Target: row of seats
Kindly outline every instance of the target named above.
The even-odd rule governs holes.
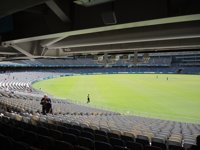
[[[133,116],[127,116],[112,114],[108,113],[108,114],[104,113],[100,115],[94,114],[95,109],[90,109],[91,113],[84,115],[84,113],[69,113],[74,111],[69,109],[71,104],[65,103],[62,101],[56,101],[52,104],[56,107],[61,106],[68,108],[69,112],[64,114],[57,114],[45,116],[38,114],[32,114],[31,121],[36,123],[39,122],[50,123],[54,123],[58,124],[67,123],[74,124],[87,127],[94,129],[99,129],[107,132],[111,132],[120,135],[128,134],[133,137],[138,137],[142,136],[150,143],[155,139],[159,140],[160,143],[171,143],[178,146],[190,147],[191,145],[195,145],[195,141],[196,137],[199,133],[200,129],[199,125],[195,124],[181,123],[169,121],[165,121],[157,119],[146,118]],[[4,106],[11,106],[12,111],[23,112],[29,112],[28,110],[32,110],[31,112],[35,112],[40,108],[39,99],[35,102],[33,98],[27,99],[21,99],[11,98],[5,100],[5,97],[2,97],[0,103]],[[75,112],[84,112],[84,107],[80,106],[77,106]],[[17,116],[18,120],[22,120],[22,117]],[[24,118],[28,123],[31,119]]]
[[[196,144],[196,138],[200,133],[200,124],[183,123],[179,122],[156,119],[134,116],[126,116],[111,112],[103,110],[79,105],[56,99],[52,99],[53,109],[54,113],[44,116],[40,114],[41,110],[40,102],[41,96],[35,95],[31,93],[27,94],[22,93],[18,94],[16,92],[12,94],[8,94],[4,92],[0,92],[0,104],[3,110],[2,112],[11,118],[28,123],[36,125],[45,124],[53,124],[53,128],[57,130],[57,126],[61,125],[65,127],[70,124],[77,128],[88,128],[94,131],[102,131],[108,133],[105,135],[101,135],[102,137],[98,136],[95,132],[87,135],[91,136],[85,137],[92,141],[94,147],[94,145],[96,138],[102,138],[102,142],[113,145],[113,139],[111,140],[109,139],[113,138],[124,144],[117,146],[127,147],[126,142],[123,138],[128,136],[129,140],[131,140],[127,142],[141,143],[144,149],[147,146],[155,146],[154,143],[159,143],[159,148],[165,149],[164,147],[172,149],[169,145],[173,145],[176,147],[188,149]],[[36,78],[39,73],[38,72],[32,75],[29,73],[28,77],[24,80],[27,82],[31,81]],[[83,130],[71,133],[72,130],[67,129],[66,132],[75,135],[78,139]],[[15,79],[24,81],[18,76],[23,73],[15,73],[18,75]],[[38,77],[40,77],[48,75],[45,73]],[[5,113],[5,111],[11,112],[13,113]],[[110,137],[110,135],[115,135],[114,137]]]
[[[31,94],[29,95],[9,94],[0,91],[0,97],[1,101],[0,102],[8,107],[12,107],[11,108],[16,110],[17,111],[24,111],[34,114],[32,113],[38,112],[39,114],[42,110],[41,109],[40,101],[42,97],[40,96],[42,95],[35,95]],[[96,108],[89,107],[81,105],[74,104],[66,101],[55,99],[53,97],[52,102],[53,111],[54,115],[59,114],[78,114],[82,115],[86,114],[107,115],[116,114],[114,115],[119,115],[119,113],[116,113],[109,111],[104,110]]]
[[[37,92],[31,87],[31,83],[36,80],[45,78],[50,77],[59,76],[65,74],[61,72],[39,72],[35,71],[37,72],[20,72],[6,73],[0,74],[0,89],[4,90],[8,92],[10,91],[14,91],[29,92],[27,93],[33,92]]]
[[[41,122],[35,126],[35,125],[28,124],[20,121],[6,117],[2,116],[0,122],[1,132],[4,136],[11,137],[17,141],[24,142],[30,146],[38,145],[38,148],[45,149],[54,149],[60,141],[64,141],[66,143],[63,145],[70,145],[72,149],[78,145],[86,148],[91,150],[96,149],[135,149],[141,150],[145,149],[149,150],[153,149],[158,150],[167,150],[165,149],[174,150],[184,150],[183,147],[171,144],[167,144],[161,143],[155,139],[151,143],[146,139],[142,136],[136,138],[129,135],[120,135],[112,133],[99,130],[93,130],[90,128],[83,128],[80,126],[68,124],[58,125],[50,124]],[[193,148],[188,148],[188,150],[197,149],[194,145]]]
[[[84,132],[83,131],[79,137],[74,134],[66,132],[63,133],[57,130],[50,129],[40,126],[37,127],[31,126],[26,125],[26,126],[25,130],[20,127],[14,127],[21,124],[12,120],[12,122],[9,121],[0,123],[0,124],[1,129],[0,140],[4,142],[0,146],[2,150],[7,149],[11,149],[13,148],[23,150],[37,149],[50,150],[58,149],[59,150],[71,150],[75,149],[90,150],[99,150],[106,149],[104,150],[110,149],[108,150],[117,149],[135,149],[138,145],[138,148],[142,150],[143,148],[142,144],[137,143],[133,142],[127,142],[127,147],[124,146],[126,145],[119,145],[119,143],[117,143],[117,139],[113,138],[110,138],[110,143],[96,140],[95,141],[90,138],[85,137],[89,134],[84,134]],[[11,124],[7,125],[9,124],[7,123],[13,123]],[[147,146],[147,148],[149,147],[151,146]],[[85,133],[87,133],[86,130]]]
[[[101,60],[90,58],[77,58],[75,59],[35,59],[34,61],[30,60],[17,60],[13,61],[16,63],[15,66],[18,62],[19,65],[24,65],[41,66],[61,66],[96,66],[100,63],[98,62],[104,62]],[[167,65],[169,66],[171,64],[172,58],[168,56],[164,56],[166,57],[149,57],[150,59],[150,61],[146,62],[144,66],[151,65],[149,66],[162,65]],[[122,66],[125,64],[127,65],[132,64],[133,60],[133,58],[122,58],[118,60],[114,58],[111,59],[116,61],[113,61],[113,64],[118,64],[116,65]],[[142,57],[140,55],[139,59],[141,59],[141,61],[144,61]]]

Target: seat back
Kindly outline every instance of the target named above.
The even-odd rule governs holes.
[[[174,145],[168,145],[168,149],[171,150],[184,150],[184,148],[180,146]]]
[[[49,135],[55,139],[60,140],[61,140],[63,135],[62,132],[58,131],[59,130],[49,129]]]
[[[120,136],[119,135],[114,133],[108,132],[107,135],[109,138],[120,138]]]
[[[71,128],[69,128],[68,131],[68,133],[75,134],[73,135],[79,136],[81,134],[80,130]]]
[[[162,150],[166,150],[167,149],[166,144],[152,141],[151,145],[152,143],[152,146],[154,146],[162,148]]]
[[[148,140],[136,138],[136,142],[139,143],[140,143],[145,147],[147,145],[149,145],[149,141]]]
[[[39,148],[46,150],[54,150],[55,147],[54,142],[55,140],[52,138],[47,136],[39,135],[38,136],[38,140]]]
[[[6,150],[14,148],[12,147],[13,143],[12,145],[12,140],[8,137],[1,134],[0,135],[0,143],[1,141],[0,148],[2,150]]]
[[[105,142],[95,141],[95,150],[113,150],[113,148],[111,144]]]
[[[94,145],[94,141],[88,138],[83,137],[79,137],[78,139],[78,143],[80,147],[81,146],[91,149],[93,149]]]
[[[110,144],[113,146],[120,146],[124,147],[124,143],[123,140],[116,138],[110,138]]]
[[[76,135],[68,133],[64,133],[63,136],[62,140],[70,143],[73,145],[77,145],[78,143],[78,139]]]
[[[108,137],[103,135],[96,134],[95,137],[95,141],[107,142],[108,144],[109,140]]]
[[[140,143],[134,142],[130,142],[130,141],[126,143],[127,148],[131,150],[143,150],[144,149],[142,144]]]
[[[116,150],[129,150],[127,148],[119,146],[114,146],[113,149]]]
[[[67,142],[56,140],[55,141],[55,146],[56,150],[66,150],[64,149],[69,150],[73,150],[74,149],[73,145]]]
[[[154,146],[148,146],[148,144],[145,148],[145,150],[162,150],[162,148]]]
[[[95,134],[97,134],[107,136],[107,132],[100,130],[95,130]]]
[[[80,146],[76,146],[75,145],[74,150],[91,150],[85,147]]]
[[[88,127],[84,127],[82,130],[82,131],[86,131],[91,133],[94,134],[94,130],[93,129]]]
[[[121,135],[121,139],[126,143],[129,141],[130,141],[134,142],[134,138],[129,136],[123,135]]]
[[[91,133],[86,131],[82,131],[80,135],[83,137],[90,138],[88,139],[94,140],[94,134]]]

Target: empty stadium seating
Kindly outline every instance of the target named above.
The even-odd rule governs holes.
[[[196,124],[186,123],[164,120],[128,115],[122,115],[118,113],[76,104],[58,99],[52,97],[53,113],[54,114],[42,115],[41,112],[40,100],[42,95],[38,91],[34,91],[31,93],[27,92],[23,92],[23,85],[21,88],[17,88],[11,83],[20,82],[31,85],[31,82],[38,78],[46,78],[50,76],[62,75],[64,73],[40,72],[16,72],[18,73],[1,74],[0,107],[0,139],[5,142],[0,148],[1,149],[7,149],[15,147],[17,149],[56,149],[82,149],[88,149],[92,150],[105,149],[144,149],[148,150],[183,149],[197,149],[199,148],[196,143],[196,138],[200,133],[200,125]],[[5,89],[4,83],[10,89],[14,90],[14,93],[8,93]],[[27,74],[25,79],[21,74]],[[4,79],[9,76],[9,79]]]
[[[12,148],[14,147],[18,149],[49,149],[88,149],[92,150],[105,149],[111,150],[112,149],[123,149],[144,150],[142,149],[149,150],[164,150],[163,145],[156,145],[148,143],[145,145],[139,141],[135,140],[129,141],[125,141],[120,135],[118,138],[108,137],[109,132],[105,136],[109,141],[102,141],[95,138],[90,137],[96,137],[96,132],[101,130],[91,130],[90,134],[94,136],[89,137],[85,137],[83,133],[89,132],[82,127],[78,130],[77,127],[71,124],[63,124],[61,129],[59,124],[55,124],[41,123],[35,125],[30,122],[26,123],[22,120],[16,120],[16,114],[12,113],[5,113],[3,116],[1,113],[0,122],[0,128],[1,126],[0,135],[0,140],[3,141],[3,146],[1,143],[0,148],[4,150],[5,149]],[[180,145],[176,145],[165,143],[164,146],[169,149],[185,149]],[[68,133],[73,129],[79,131],[79,135]],[[25,117],[25,113],[20,116]],[[189,150],[190,148],[186,148]],[[64,132],[63,130],[64,127]]]

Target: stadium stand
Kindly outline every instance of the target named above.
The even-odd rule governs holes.
[[[31,84],[35,80],[65,75],[70,71],[78,72],[94,70],[90,68],[85,69],[87,70],[81,69],[60,70],[59,72],[51,71],[12,72],[0,74],[1,78],[0,103],[0,111],[1,115],[0,120],[1,132],[0,136],[4,144],[0,147],[2,150],[10,148],[21,149],[56,149],[82,149],[88,149],[92,150],[103,149],[167,149],[177,149],[197,149],[199,148],[196,142],[196,138],[200,133],[200,124],[185,123],[165,120],[148,118],[139,116],[125,115],[113,112],[72,103],[68,101],[64,101],[56,98],[52,98],[53,114],[43,115],[41,113],[40,99],[41,99],[43,93],[32,89]],[[96,71],[108,71],[108,68],[101,68]],[[124,69],[118,68],[120,71]],[[31,137],[35,140],[30,140]],[[27,92],[24,91],[28,88]],[[111,70],[116,70],[111,68]]]
[[[199,105],[198,100],[198,80],[180,80],[176,83],[177,76],[172,79],[169,74],[191,74],[195,78],[200,72],[200,0],[126,0],[0,0],[0,150],[200,150],[200,119],[196,113]],[[158,114],[157,118],[150,117],[151,113],[145,112],[149,107],[144,105],[144,109],[138,112],[136,107],[132,110],[123,109],[124,114],[113,111],[114,108],[106,109],[103,101],[107,100],[104,90],[110,82],[102,86],[98,99],[102,106],[93,106],[93,94],[90,88],[97,89],[94,81],[88,79],[84,85],[78,80],[68,86],[86,87],[87,93],[75,91],[78,97],[83,93],[86,99],[81,102],[75,100],[63,99],[48,94],[48,101],[42,88],[34,89],[31,85],[38,81],[58,77],[86,75],[92,74],[152,74],[153,78],[159,85],[155,89],[164,89],[163,93],[171,94],[171,96],[166,96],[157,90],[153,89],[154,82],[149,82],[143,77],[138,84],[143,85],[147,83],[150,88],[146,86],[141,87],[137,86],[135,77],[132,84],[126,79],[120,80],[116,77],[113,83],[121,82],[110,87],[120,87],[116,96],[124,103],[131,104],[122,100],[130,101],[128,91],[136,94],[132,97],[139,103],[151,103],[154,114]],[[187,123],[183,121],[172,121],[179,116],[190,120],[190,115],[175,112],[176,108],[193,116],[196,123]],[[171,101],[166,108],[163,100],[147,94],[150,93],[174,101],[173,92],[178,98],[175,106]],[[163,119],[158,119],[160,115],[158,109],[162,109],[171,114],[171,120]],[[41,102],[42,97],[53,110],[46,113],[45,103]],[[178,108],[183,96],[188,102]],[[195,82],[190,86],[182,83],[186,82]],[[149,97],[158,102],[157,104],[152,103]],[[166,85],[173,82],[173,88]],[[196,111],[184,110],[190,107]],[[179,86],[181,94],[176,94]],[[194,98],[195,104],[188,97]],[[109,94],[114,95],[112,91],[108,90]],[[140,92],[145,100],[140,98]],[[166,92],[171,88],[172,92]],[[190,91],[188,95],[185,91]],[[187,97],[181,93],[186,93]],[[90,81],[94,84],[88,84]],[[121,89],[125,90],[124,94]]]
[[[108,68],[100,67],[92,68],[94,67],[80,68],[75,68],[59,69],[61,68],[48,69],[45,71],[40,70],[35,68],[33,71],[29,72],[25,72],[26,76],[22,78],[24,74],[24,72],[17,72],[9,73],[11,72],[1,73],[0,76],[0,89],[5,91],[6,90],[24,92],[29,92],[29,93],[34,91],[37,92],[35,90],[31,88],[31,85],[35,80],[51,78],[58,76],[61,76],[70,75],[73,73],[83,74],[98,73],[116,73],[120,72],[131,73],[179,73],[180,70],[180,73],[191,74],[199,74],[199,67],[179,67],[173,66],[171,67],[129,67],[131,68],[125,67],[116,67]]]
[[[113,149],[109,147],[119,146],[123,147],[127,147],[131,149],[135,149],[137,147],[143,148],[150,144],[155,145],[161,149],[164,147],[168,147],[168,148],[172,147],[176,149],[183,149],[182,144],[186,144],[182,140],[181,144],[177,142],[172,142],[168,139],[163,145],[159,144],[151,143],[151,139],[146,138],[146,141],[143,135],[137,135],[137,139],[130,141],[126,141],[122,139],[122,134],[117,137],[110,137],[109,134],[112,133],[110,129],[104,136],[108,139],[110,139],[106,142],[100,141],[96,137],[96,133],[100,130],[90,130],[90,133],[86,128],[79,125],[68,122],[63,122],[57,121],[52,122],[48,121],[58,116],[50,115],[44,116],[37,114],[37,124],[33,123],[36,121],[36,115],[31,115],[27,113],[21,113],[21,114],[5,112],[1,114],[1,123],[0,121],[1,129],[1,139],[6,140],[14,144],[10,145],[19,145],[24,148],[21,149],[27,149],[31,146],[35,146],[41,149],[54,149],[57,144],[69,147],[72,149],[77,145],[85,147],[91,149],[98,145],[97,149],[101,147],[107,147],[107,149]],[[140,125],[143,125],[145,128],[145,123],[150,123],[150,122],[158,124],[160,120],[154,120],[145,118],[121,117],[125,120],[131,118]],[[171,123],[175,126],[181,123],[171,122],[167,122],[161,121],[166,125]],[[194,128],[198,126],[192,124],[188,125],[188,129]],[[4,148],[2,144],[1,147],[2,149],[8,148],[6,144]],[[101,118],[107,118],[108,116],[101,115]],[[112,115],[109,119],[117,117],[118,116]],[[173,136],[173,132],[169,132],[169,135]],[[66,115],[61,117],[60,118],[66,119]],[[30,137],[36,140],[28,140],[27,138],[31,139]],[[195,145],[195,141],[189,145]],[[145,129],[143,127],[143,134]],[[34,144],[39,142],[41,144]],[[47,142],[49,144],[44,144]],[[64,141],[63,143],[60,141]],[[180,125],[184,126],[183,124]],[[120,118],[117,119],[120,120]],[[20,142],[20,144],[17,143]]]
[[[58,70],[60,73],[62,70],[59,68],[64,67],[63,71],[68,73],[95,73],[100,72],[98,73],[113,72],[123,72],[150,73],[154,72],[157,73],[172,73],[195,74],[200,74],[199,65],[200,59],[199,61],[200,56],[199,52],[193,51],[188,52],[181,52],[153,53],[149,53],[149,55],[146,59],[142,54],[138,54],[138,61],[135,65],[133,57],[131,57],[121,58],[115,59],[117,58],[109,58],[109,60],[97,60],[94,55],[92,58],[91,56],[85,57],[86,56],[63,58],[56,59],[56,58],[47,59],[43,59],[37,58],[39,59],[21,60],[14,60],[11,62],[0,62],[0,66],[3,68],[10,67],[15,67],[20,68],[27,67],[27,69],[33,68],[33,70],[37,70],[41,69],[42,71],[44,67],[48,68],[47,72],[54,67],[53,71]]]
[[[196,139],[200,133],[200,124],[185,123],[130,115],[125,115],[105,110],[73,103],[69,101],[64,101],[58,98],[52,98],[53,114],[43,115],[41,113],[40,101],[44,93],[32,88],[31,84],[36,81],[61,76],[73,75],[73,73],[79,74],[102,73],[116,73],[120,72],[131,73],[192,73],[196,74],[200,73],[199,68],[197,64],[199,59],[198,55],[191,54],[187,55],[173,55],[170,57],[165,55],[151,54],[148,62],[143,62],[134,67],[132,65],[131,59],[127,61],[122,59],[117,61],[112,68],[108,68],[102,64],[95,61],[91,58],[44,59],[26,60],[17,60],[9,64],[1,63],[1,66],[5,67],[9,66],[13,67],[21,66],[25,67],[30,66],[35,66],[28,71],[21,70],[17,71],[3,71],[0,75],[0,124],[1,128],[0,137],[4,143],[0,148],[4,150],[9,148],[22,149],[81,149],[85,150],[112,149],[116,150],[120,149],[157,150],[176,150],[181,149],[190,150],[199,148]],[[195,63],[195,65],[190,66],[190,63]],[[54,66],[59,66],[55,68],[50,68]],[[61,68],[64,66],[69,68]],[[44,68],[48,66],[49,68]]]
[[[194,52],[187,53],[189,52],[177,52],[169,53],[171,52],[165,53],[150,53],[149,56],[148,61],[144,61],[144,57],[143,55],[139,55],[138,57],[138,61],[137,66],[149,66],[153,67],[158,66],[164,67],[177,66],[191,66],[189,67],[199,66],[199,61],[200,55],[199,53],[194,51]],[[66,66],[70,67],[70,66],[74,67],[79,66],[85,66],[89,67],[94,66],[105,66],[105,62],[101,61],[102,60],[97,60],[93,57],[77,57],[75,58],[63,58],[55,59],[57,58],[47,59],[39,59],[23,60],[14,60],[11,62],[0,62],[1,67],[2,66],[52,66]],[[133,58],[128,58],[110,59],[112,63],[109,65],[114,66],[119,66],[117,67],[124,66],[134,66]]]
[[[12,62],[14,63],[6,63],[7,64],[7,65],[16,66],[54,66],[102,66],[106,65],[102,62],[102,63],[96,61],[92,58],[77,58],[71,59],[73,58],[69,58],[65,59],[43,59],[25,60],[16,60]],[[172,58],[168,56],[162,57],[154,57],[152,56],[150,60],[147,62],[142,62],[139,64],[137,65],[142,66],[170,66],[172,59]],[[132,64],[133,63],[132,60],[125,59],[123,60],[118,60],[113,63],[112,66],[127,66]],[[0,64],[4,65],[5,63],[4,63],[0,63]]]

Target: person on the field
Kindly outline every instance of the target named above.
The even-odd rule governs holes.
[[[87,99],[87,103],[90,103],[90,97],[88,93]]]
[[[42,106],[42,114],[45,115],[47,114],[45,113],[52,113],[52,110],[51,99],[45,94],[43,98],[41,99],[41,103],[40,103]]]

